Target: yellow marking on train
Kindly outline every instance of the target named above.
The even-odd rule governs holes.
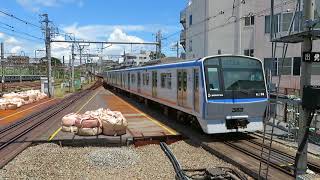
[[[80,109],[77,109],[79,110],[75,113],[79,113],[92,99],[102,90],[100,90],[96,92],[84,105],[82,105]],[[48,139],[48,141],[50,141],[61,131],[62,127],[59,127]]]
[[[142,115],[148,119],[162,128],[166,130],[173,135],[177,135],[178,133],[172,129],[166,126],[160,122],[152,118],[146,114],[136,108],[122,99],[115,95],[115,97],[119,99],[119,100],[123,102],[136,111],[140,113],[142,114],[140,115]]]
[[[26,109],[12,114],[2,118],[0,120],[3,120],[13,116],[21,113],[31,109],[33,108],[41,105],[52,101],[56,99],[52,99],[47,101],[46,101],[36,105],[28,108]]]

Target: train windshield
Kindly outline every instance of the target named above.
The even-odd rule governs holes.
[[[208,98],[235,98],[262,97],[266,97],[264,77],[261,62],[255,59],[243,57],[231,56],[229,57],[219,57],[207,59],[204,63],[205,67],[206,74],[207,92]]]

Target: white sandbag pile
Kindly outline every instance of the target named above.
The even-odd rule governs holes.
[[[34,102],[45,98],[48,96],[45,94],[40,92],[40,90],[27,90],[29,91],[25,91],[17,93],[14,92],[5,94],[4,93],[3,98],[0,98],[0,110],[14,110],[26,104],[29,104]]]
[[[98,135],[102,133],[109,136],[117,136],[121,135],[126,134],[127,122],[121,113],[122,112],[113,111],[106,109],[101,108],[95,111],[88,111],[83,114],[79,114],[73,113],[67,115],[62,118],[62,131],[74,133],[81,136],[93,136]]]

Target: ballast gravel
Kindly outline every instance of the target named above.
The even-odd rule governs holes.
[[[128,147],[61,147],[55,144],[42,144],[29,147],[3,168],[0,171],[0,179],[89,179],[175,179],[174,170],[169,160],[162,151],[159,145],[150,145],[136,148],[132,146]],[[169,146],[172,151],[179,161],[183,168],[206,168],[222,166],[227,167],[233,167],[202,149],[192,144],[188,141],[180,141]]]

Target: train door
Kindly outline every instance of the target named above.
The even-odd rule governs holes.
[[[152,95],[153,97],[157,97],[157,71],[152,71]]]
[[[140,87],[141,89],[141,75],[140,77],[141,73],[139,71],[137,74],[138,78],[137,76],[137,90],[139,94],[141,91]]]
[[[179,106],[183,106],[182,97],[182,72],[181,70],[177,70],[177,94],[178,104]]]
[[[128,90],[130,90],[130,83],[131,85],[130,77],[130,73],[128,72],[127,76],[128,76],[127,80],[128,78]]]
[[[177,84],[178,85],[177,90],[178,104],[179,106],[183,106],[187,105],[187,71],[185,70],[178,70],[177,73],[177,78],[178,76],[177,81],[178,81]]]
[[[187,71],[185,70],[183,70],[182,76],[183,82],[182,91],[183,89],[182,93],[183,91],[183,106],[186,106],[187,104],[187,96],[188,98],[187,91]]]
[[[123,74],[124,73],[120,72],[120,79],[121,77],[120,82],[121,80],[120,84],[120,87],[123,87]]]
[[[194,93],[194,110],[197,112],[199,112],[199,69],[194,69],[194,89],[193,87]]]

